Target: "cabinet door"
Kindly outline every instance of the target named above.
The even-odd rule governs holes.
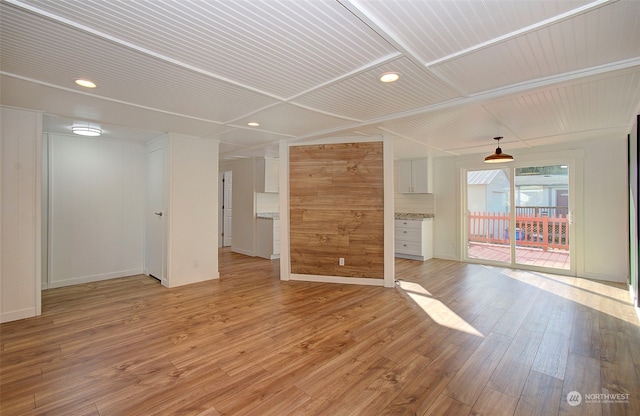
[[[255,185],[256,192],[263,193],[279,193],[279,160],[271,158],[259,158],[255,160],[255,175],[256,187]]]
[[[416,160],[412,160],[412,193],[428,193],[430,192],[428,184],[429,183],[428,179],[428,159],[420,159]]]
[[[264,188],[264,192],[279,193],[279,159],[265,158],[265,167],[264,180],[265,181]]]
[[[412,160],[406,160],[404,161],[397,161],[397,187],[398,185],[397,193],[412,193]]]

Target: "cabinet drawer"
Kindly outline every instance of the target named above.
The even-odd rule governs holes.
[[[412,228],[421,229],[422,227],[422,221],[416,220],[400,220],[396,219],[394,223],[396,228],[398,227],[407,228]]]
[[[398,240],[408,241],[415,242],[420,242],[422,238],[422,233],[420,229],[397,227],[395,231],[395,239]]]
[[[397,253],[414,255],[421,256],[422,252],[421,243],[417,242],[413,242],[400,240],[395,240],[395,252]]]

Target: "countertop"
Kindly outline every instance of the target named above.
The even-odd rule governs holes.
[[[260,212],[262,213],[257,213],[256,216],[259,219],[266,219],[279,220],[279,212]]]
[[[434,218],[434,214],[417,213],[395,213],[395,219],[400,220],[417,220],[432,219]]]

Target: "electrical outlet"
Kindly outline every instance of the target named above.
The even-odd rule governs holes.
[[[199,262],[196,260],[194,260],[193,263],[193,267],[194,269],[199,268]]]
[[[345,265],[345,261],[344,258],[339,258],[339,264],[340,266],[344,266]]]

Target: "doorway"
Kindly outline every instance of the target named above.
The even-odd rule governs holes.
[[[145,267],[147,274],[165,283],[165,269],[164,265],[165,261],[164,254],[165,228],[164,189],[164,166],[165,152],[164,148],[160,147],[149,152],[148,157],[147,178],[148,182],[147,191],[146,234],[146,238]]]
[[[220,203],[219,218],[219,230],[220,228],[219,243],[219,247],[229,247],[232,243],[232,190],[233,186],[232,175],[232,171],[227,171],[219,173],[219,199]]]
[[[483,261],[527,268],[549,269],[555,272],[574,273],[571,258],[571,200],[568,165],[558,164],[537,166],[533,165],[511,168],[479,170],[470,170],[466,172],[466,249],[465,258],[474,261]]]

